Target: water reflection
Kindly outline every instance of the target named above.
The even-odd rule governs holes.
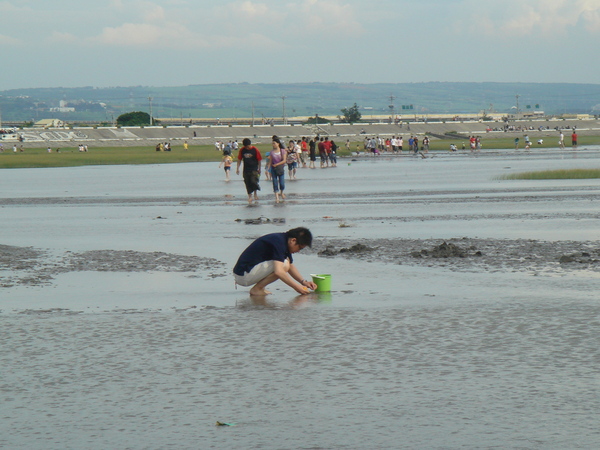
[[[284,302],[278,301],[271,296],[257,296],[249,295],[248,298],[236,302],[236,307],[243,309],[302,309],[312,307],[318,305],[331,305],[333,301],[333,292],[311,292],[313,293],[294,296],[290,301]]]

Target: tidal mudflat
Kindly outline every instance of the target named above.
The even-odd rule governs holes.
[[[497,177],[510,172],[600,166],[599,148],[576,151],[496,152],[436,156],[427,158],[391,157],[344,159],[337,168],[298,171],[298,181],[287,182],[287,202],[275,206],[270,184],[263,179],[260,204],[249,207],[240,177],[226,184],[216,163],[157,166],[93,167],[2,171],[0,195],[3,235],[0,245],[0,330],[2,379],[0,383],[0,445],[9,448],[445,448],[591,448],[599,446],[598,410],[600,250],[597,201],[600,188],[598,180],[499,181]],[[332,293],[297,297],[281,283],[265,301],[255,302],[234,285],[229,272],[238,254],[256,236],[307,225],[316,236],[313,248],[296,255],[302,273],[332,273]],[[215,427],[216,421],[235,423],[235,427]]]

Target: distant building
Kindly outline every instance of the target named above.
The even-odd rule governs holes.
[[[50,113],[51,112],[59,112],[64,113],[71,112],[75,112],[75,108],[66,106],[67,102],[63,100],[62,99],[59,103],[59,107],[55,107],[49,108]]]
[[[52,128],[57,128],[64,127],[66,123],[59,119],[44,119],[34,123],[33,127],[36,128],[45,128],[43,129]]]

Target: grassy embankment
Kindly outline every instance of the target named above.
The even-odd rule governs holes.
[[[183,146],[174,146],[172,152],[158,152],[152,147],[90,147],[89,152],[79,152],[77,147],[67,148],[61,148],[58,153],[55,146],[50,154],[46,149],[40,148],[25,149],[24,152],[13,153],[13,151],[5,149],[4,153],[0,153],[0,168],[36,168],[59,167],[69,167],[93,165],[126,165],[178,163],[213,161],[220,161],[220,155],[215,149],[213,145],[190,146],[188,151],[184,151]]]
[[[220,161],[221,157],[220,153],[216,152],[213,145],[190,146],[188,151],[184,151],[183,146],[174,146],[172,152],[158,152],[152,147],[91,147],[89,152],[79,152],[76,147],[62,148],[57,154],[55,146],[52,153],[48,153],[45,148],[25,148],[24,152],[13,153],[12,149],[5,145],[5,152],[0,154],[0,168],[27,168],[68,167],[92,165],[157,164],[195,162]],[[482,141],[484,149],[514,149],[514,138],[492,138],[488,139],[484,136]],[[454,143],[461,152],[463,141],[468,151],[468,140],[446,139],[448,140],[431,140],[430,151],[449,151],[450,144]],[[600,145],[600,136],[582,136],[578,147],[583,148],[588,145]],[[546,138],[543,145],[534,144],[530,151],[537,149],[557,147],[556,139]],[[336,140],[340,148],[338,152],[339,156],[349,156],[345,143],[341,137]],[[352,141],[349,149],[353,152],[358,148],[362,151],[363,145],[362,141]],[[269,145],[257,145],[263,154],[269,150]],[[524,144],[520,147],[524,152]],[[572,150],[567,146],[567,152]],[[405,145],[404,155],[407,154]]]

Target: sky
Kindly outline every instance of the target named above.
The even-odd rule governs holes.
[[[111,0],[92,2],[77,0],[0,0],[0,90],[41,87],[183,86],[192,84],[329,82],[386,83],[445,81],[480,82],[535,82],[600,83],[600,0],[214,0]]]

